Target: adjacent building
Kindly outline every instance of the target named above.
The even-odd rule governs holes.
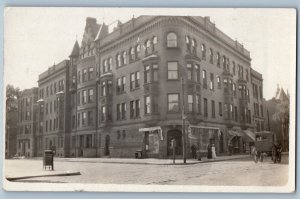
[[[36,144],[37,134],[38,133],[37,128],[37,113],[38,105],[37,107],[38,93],[38,88],[34,87],[36,88],[26,89],[20,92],[20,94],[18,98],[18,112],[17,119],[18,117],[17,130],[17,153],[16,153],[18,156],[33,157],[37,156],[37,148]]]
[[[39,76],[39,121],[37,137],[39,156],[44,149],[55,148],[57,156],[66,157],[101,157],[105,156],[120,157],[134,157],[136,151],[142,151],[144,157],[167,158],[172,155],[171,141],[176,140],[176,155],[182,155],[182,148],[185,141],[187,157],[191,154],[191,148],[197,148],[203,153],[207,153],[207,146],[214,144],[218,155],[227,153],[229,148],[238,153],[246,152],[249,148],[249,132],[263,130],[264,117],[263,112],[263,80],[262,75],[251,67],[251,60],[249,51],[245,49],[243,45],[227,36],[212,23],[208,17],[143,16],[132,19],[122,25],[120,21],[111,33],[106,24],[98,24],[95,18],[87,18],[86,25],[81,45],[76,41],[69,59],[51,67]]]

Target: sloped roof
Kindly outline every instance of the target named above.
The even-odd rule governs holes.
[[[79,45],[77,39],[73,47],[73,49],[69,57],[74,57],[79,56],[79,52],[80,50]]]

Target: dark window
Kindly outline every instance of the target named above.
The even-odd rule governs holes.
[[[200,82],[200,69],[199,65],[196,64],[195,66],[194,79],[195,82]]]
[[[219,116],[222,116],[222,104],[223,103],[219,102]]]
[[[193,69],[192,68],[192,64],[188,64],[186,65],[187,69],[187,78],[188,80],[192,80]]]
[[[211,47],[209,50],[210,63],[213,64],[213,51]]]
[[[207,89],[207,79],[206,70],[203,70],[202,73],[203,84],[203,88]]]
[[[208,117],[208,107],[207,100],[205,97],[203,101],[204,101],[204,117]]]
[[[196,95],[196,100],[195,98],[196,104],[196,112],[199,114],[201,114],[201,99],[199,95]]]
[[[150,83],[150,65],[146,65],[148,66],[145,66],[144,77],[144,83]]]
[[[212,72],[210,75],[210,90],[214,90],[214,75]]]
[[[215,102],[213,99],[211,102],[211,110],[212,118],[215,118]]]

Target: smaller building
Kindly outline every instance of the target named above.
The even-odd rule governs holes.
[[[32,157],[36,156],[36,141],[37,115],[37,104],[36,104],[38,96],[38,88],[35,87],[30,89],[26,89],[20,92],[20,95],[18,99],[18,107],[17,140],[17,155],[19,156]]]

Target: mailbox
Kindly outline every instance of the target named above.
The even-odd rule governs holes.
[[[52,150],[45,150],[44,152],[43,167],[46,171],[48,165],[49,170],[51,166],[52,171],[53,169],[54,171],[53,156],[54,155]]]

